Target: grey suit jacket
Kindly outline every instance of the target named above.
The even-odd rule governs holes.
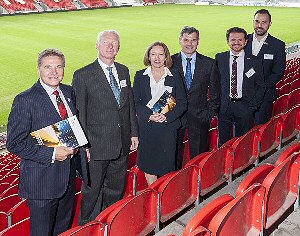
[[[193,78],[190,90],[187,90],[186,82],[182,66],[182,62],[181,53],[174,54],[172,57],[174,63],[173,66],[179,73],[185,85],[186,93],[187,95],[188,107],[187,111],[182,119],[183,126],[187,121],[187,125],[194,128],[199,128],[199,121],[209,123],[213,116],[217,115],[220,102],[220,86],[217,68],[216,65],[215,60],[198,53],[196,55],[196,64]],[[209,92],[210,99],[208,99],[208,94]]]
[[[76,106],[79,119],[89,141],[92,160],[112,160],[118,158],[122,150],[124,155],[129,153],[131,142],[131,136],[138,137],[138,128],[136,114],[128,68],[121,64],[115,62],[118,75],[120,81],[124,81],[125,86],[121,86],[120,108],[118,105],[103,70],[96,59],[94,62],[74,72],[72,85],[76,96]]]
[[[21,156],[19,188],[19,193],[23,198],[32,199],[51,199],[61,197],[65,192],[68,185],[70,173],[70,159],[60,162],[56,161],[52,164],[53,147],[38,146],[36,140],[31,137],[30,133],[62,120],[55,107],[39,81],[29,89],[22,93],[16,96],[13,103],[11,112],[9,116],[8,124],[7,149],[14,154]],[[66,85],[60,84],[60,88],[73,114],[75,115],[75,109],[73,93],[71,87]]]

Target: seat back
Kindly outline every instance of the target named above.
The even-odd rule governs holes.
[[[104,236],[105,234],[105,225],[102,223],[98,221],[93,221],[88,223],[83,226],[78,226],[67,231],[66,231],[58,236]]]
[[[130,169],[137,164],[137,160],[138,152],[137,150],[134,150],[129,153],[128,165],[127,169],[129,170]]]
[[[27,218],[13,225],[6,229],[1,232],[0,231],[0,236],[15,236],[19,235],[26,236],[30,236],[30,218]]]
[[[210,223],[208,228],[212,231],[212,235],[224,236],[231,235],[259,235],[263,228],[263,205],[264,201],[265,191],[264,187],[259,184],[258,185],[254,185],[249,188],[242,194],[238,196],[221,209],[213,218]]]
[[[1,194],[0,195],[0,199],[1,199],[10,195],[14,194],[18,194],[18,189],[19,191],[18,184],[14,184],[16,185],[11,186],[7,189]]]
[[[299,152],[300,150],[300,142],[296,143],[286,149],[282,152],[277,160],[275,165],[277,166],[283,161],[287,159],[291,155],[295,152]]]
[[[30,217],[30,210],[27,204],[27,200],[25,199],[18,203],[8,211],[7,216],[8,214],[8,218],[9,226],[10,226],[27,218]]]
[[[275,116],[283,113],[286,112],[287,108],[288,100],[289,95],[288,94],[284,94],[277,98],[277,100],[273,102],[273,108],[272,112],[273,116]]]
[[[290,91],[292,91],[296,89],[300,88],[300,79],[298,79],[294,80],[291,84]]]
[[[200,170],[200,195],[202,196],[206,194],[228,180],[230,176],[230,166],[232,161],[232,157],[231,148],[227,146],[223,146],[213,152],[200,162],[198,166]]]
[[[218,148],[218,129],[216,126],[215,128],[211,128],[209,131],[208,135],[209,141],[209,149],[210,151],[215,150]]]
[[[71,228],[72,226],[72,228],[78,226],[78,219],[80,212],[81,204],[82,194],[81,192],[77,192],[75,195],[75,198],[73,212],[74,210],[73,215],[73,220]]]
[[[232,145],[233,151],[232,156],[233,154],[232,169],[232,174],[236,174],[243,170],[247,167],[252,164],[257,160],[259,155],[258,151],[260,135],[259,130],[255,129],[252,129],[247,133],[243,136],[235,141]]]
[[[235,198],[229,194],[226,194],[221,196],[209,203],[200,210],[188,223],[186,227],[182,236],[186,236],[195,235],[197,234],[193,234],[196,230],[197,228],[201,227],[208,228],[211,221],[216,214],[225,206]],[[203,234],[206,235],[208,234]]]
[[[271,171],[266,177],[262,184],[266,189],[265,219],[265,228],[269,228],[271,226],[283,215],[286,210],[294,204],[298,196],[299,165],[300,166],[299,160],[295,161],[299,154],[293,154],[285,160]]]
[[[173,177],[168,178],[159,186],[158,191],[160,198],[160,211],[159,218],[162,223],[166,221],[196,201],[198,194],[198,175],[199,169],[195,166],[187,166],[179,171],[174,173]]]
[[[284,94],[289,94],[290,92],[290,87],[291,87],[290,83],[285,83],[285,84],[281,86],[281,87],[277,89],[277,93],[279,97],[280,96]]]
[[[282,130],[282,125],[283,121],[282,116],[278,115],[276,116],[271,118],[269,122],[260,127],[259,132],[260,130],[260,145],[259,156],[263,156],[267,154],[276,148],[280,145],[281,134]]]
[[[5,212],[6,213],[18,203],[22,201],[22,198],[17,195],[19,194],[14,194],[9,196],[8,196],[4,198],[0,199],[0,207],[1,211]]]
[[[286,114],[283,115],[283,125],[282,134],[281,145],[287,141],[294,137],[299,133],[300,127],[300,105],[298,105],[289,110]]]
[[[300,104],[300,88],[299,88],[297,89],[296,89],[290,92],[288,99],[288,109],[290,109],[294,106]]]
[[[106,223],[107,223],[108,235],[129,236],[142,235],[146,235],[155,229],[157,222],[158,193],[152,189],[146,189],[146,190],[137,195],[133,197],[127,202],[123,205],[116,208],[108,215]]]
[[[8,228],[8,223],[7,214],[4,212],[0,212],[0,232],[5,229]]]

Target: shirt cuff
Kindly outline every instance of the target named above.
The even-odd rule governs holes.
[[[56,148],[54,148],[52,158],[52,162],[50,163],[54,163],[55,161],[56,152]]]

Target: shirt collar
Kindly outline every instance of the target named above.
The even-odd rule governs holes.
[[[233,53],[230,49],[230,56],[235,56],[242,57],[246,54],[245,53],[243,49],[238,55],[233,54]]]
[[[166,67],[164,67],[165,71],[164,75],[162,76],[164,77],[169,76],[173,76],[170,70]],[[150,77],[151,74],[152,76],[151,71],[151,67],[149,67],[146,69],[145,70],[143,74],[144,75],[148,75]]]
[[[259,41],[258,40],[255,33],[253,33],[253,39],[260,43],[261,42],[265,43],[263,42],[265,42],[267,37],[268,37],[268,31],[265,36]]]
[[[192,61],[195,61],[196,59],[196,52],[191,55],[193,56],[189,57],[186,57],[188,56],[181,51],[181,54],[182,60],[186,61],[186,58],[192,58]]]
[[[59,87],[59,86],[55,89],[54,89],[43,82],[42,79],[39,79],[40,82],[42,86],[45,90],[49,96],[52,95],[55,90],[57,90],[61,95],[61,91]]]
[[[100,66],[101,66],[103,70],[108,68],[109,67],[115,68],[114,62],[113,64],[109,66],[103,62],[98,58],[98,62]]]

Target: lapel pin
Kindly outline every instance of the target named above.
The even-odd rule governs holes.
[[[68,100],[66,101],[71,102],[71,99],[69,98],[66,99]]]

